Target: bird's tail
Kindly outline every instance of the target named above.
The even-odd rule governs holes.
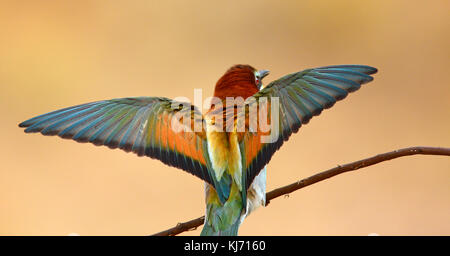
[[[239,218],[234,224],[229,226],[227,229],[223,230],[217,230],[210,224],[206,220],[204,226],[200,235],[203,236],[237,236],[238,234],[238,230],[241,223]]]
[[[241,219],[244,208],[243,209],[242,196],[237,185],[233,182],[231,185],[230,193],[225,203],[221,201],[214,188],[208,184],[205,188],[206,200],[206,209],[204,225],[203,229],[200,235],[203,236],[237,236],[239,227],[241,223]]]

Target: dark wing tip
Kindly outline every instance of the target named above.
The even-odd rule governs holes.
[[[358,70],[362,73],[367,74],[365,75],[370,75],[374,74],[378,72],[378,69],[374,67],[366,65],[353,65],[356,67],[360,69]]]
[[[24,121],[20,123],[19,122],[18,127],[19,127],[23,128],[31,126],[29,125],[31,124],[27,121]]]
[[[40,132],[40,130],[36,129],[31,129],[31,127],[29,126],[24,126],[27,127],[24,131],[26,133],[33,133]]]
[[[372,75],[370,74],[374,74],[378,72],[378,69],[374,67],[367,66],[367,67],[369,71],[367,74]]]
[[[363,74],[367,75],[366,79],[364,79],[361,83],[361,85],[364,84],[368,83],[374,80],[374,77],[369,75],[371,75],[376,74],[378,71],[378,69],[374,67],[368,66],[364,66],[365,69],[363,70],[362,71]]]

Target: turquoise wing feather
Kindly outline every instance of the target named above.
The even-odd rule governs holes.
[[[255,101],[247,101],[249,109],[253,108],[252,104],[259,104],[259,99],[263,97],[267,98],[269,105],[267,112],[267,118],[271,124],[270,102],[272,97],[278,98],[279,102],[279,110],[278,108],[279,122],[277,125],[280,131],[278,137],[274,138],[273,143],[261,143],[261,136],[268,134],[260,131],[254,133],[250,132],[245,133],[240,140],[241,151],[245,152],[243,159],[243,166],[245,166],[245,174],[243,178],[248,188],[259,171],[269,162],[273,155],[292,134],[297,132],[302,125],[308,123],[313,116],[317,116],[325,109],[331,108],[336,102],[345,98],[348,94],[357,90],[364,84],[373,80],[372,74],[376,73],[377,69],[372,67],[361,65],[339,65],[308,69],[303,71],[290,74],[272,82],[259,92],[254,95]],[[246,115],[237,118],[247,121],[242,123],[249,124],[248,118],[248,112],[242,111],[241,115]]]
[[[32,133],[40,132],[44,135],[55,135],[80,142],[88,142],[98,145],[103,145],[112,148],[119,148],[128,152],[133,152],[140,156],[146,156],[160,160],[164,163],[184,170],[198,177],[211,184],[215,183],[210,173],[207,157],[207,150],[204,132],[193,132],[193,129],[177,131],[173,129],[171,121],[175,114],[182,122],[183,118],[202,123],[203,119],[202,114],[195,108],[187,103],[176,102],[166,98],[148,97],[139,97],[137,98],[125,98],[99,101],[70,107],[55,111],[32,118],[19,124],[20,127],[27,127],[24,132]]]

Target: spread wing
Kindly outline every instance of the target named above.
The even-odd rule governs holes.
[[[243,120],[247,130],[252,121],[249,117],[249,109],[256,108],[267,116],[268,123],[272,125],[272,131],[261,131],[258,123],[257,131],[240,133],[240,146],[243,153],[243,164],[245,171],[245,178],[246,188],[248,188],[257,174],[270,160],[273,155],[292,134],[297,132],[302,125],[308,123],[311,118],[318,115],[325,109],[332,107],[336,102],[345,98],[351,92],[358,90],[362,84],[372,81],[374,79],[369,75],[376,73],[377,69],[368,66],[356,65],[341,65],[316,68],[290,74],[272,82],[245,102],[247,109],[237,114],[237,120]],[[271,120],[272,106],[277,101],[273,99],[278,99],[279,107],[275,109],[273,114],[278,114],[278,119]],[[262,105],[263,99],[267,99],[266,109]],[[267,143],[261,141],[262,136],[266,138]],[[274,132],[273,128],[277,128],[279,133]]]
[[[24,132],[31,133],[39,132],[45,135],[57,135],[63,138],[72,139],[79,142],[88,142],[98,145],[104,145],[110,148],[119,148],[127,152],[133,152],[140,156],[146,156],[157,159],[168,165],[182,169],[194,175],[211,184],[213,183],[208,167],[208,159],[206,138],[203,130],[198,131],[195,126],[202,127],[203,118],[201,113],[193,106],[187,103],[177,102],[166,98],[148,97],[140,97],[136,98],[126,98],[107,100],[89,103],[62,109],[35,117],[21,123],[19,127],[27,127]]]

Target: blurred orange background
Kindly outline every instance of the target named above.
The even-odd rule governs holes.
[[[203,182],[188,173],[164,165],[158,161],[106,148],[34,134],[26,135],[16,124],[31,117],[61,108],[97,100],[134,96],[193,97],[194,88],[202,88],[204,97],[212,95],[215,82],[231,65],[241,63],[272,71],[265,84],[283,75],[308,68],[336,64],[366,64],[379,68],[374,81],[310,122],[277,152],[268,166],[268,191],[329,168],[395,149],[412,146],[450,146],[450,5],[448,1],[338,1],[141,1],[0,1],[0,110],[1,114],[0,235],[66,235],[72,233],[83,235],[149,235],[204,214]],[[373,232],[382,235],[450,235],[450,161],[448,157],[419,155],[397,159],[351,173],[344,174],[295,192],[288,197],[274,200],[269,207],[255,211],[242,225],[239,235],[366,235]],[[199,235],[200,228],[183,235]]]

